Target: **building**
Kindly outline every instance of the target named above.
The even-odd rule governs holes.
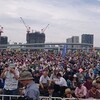
[[[6,36],[0,36],[0,45],[4,45],[8,44],[8,37]],[[0,48],[5,48],[5,46],[1,47]]]
[[[92,34],[82,34],[81,39],[81,43],[85,43],[92,44],[93,46],[94,42],[94,35]],[[84,47],[88,47],[86,46],[81,46]]]
[[[72,36],[72,43],[77,43],[75,44],[79,43],[79,36]],[[75,49],[79,48],[79,45],[72,45],[72,48],[76,48]]]
[[[66,38],[66,43],[72,43],[72,38],[68,38],[67,40]],[[72,45],[68,45],[68,48],[72,48]]]
[[[45,34],[43,33],[37,32],[33,32],[35,33],[27,33],[26,40],[28,44],[33,43],[45,43]]]
[[[79,43],[79,36],[73,36],[70,38],[66,39],[67,44],[68,43],[72,43],[70,44],[77,43],[75,44]],[[79,48],[79,45],[68,45],[68,48],[75,49]]]

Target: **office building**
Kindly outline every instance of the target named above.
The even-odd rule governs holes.
[[[94,35],[92,34],[82,34],[81,39],[81,43],[93,44],[92,45],[93,47],[94,39]],[[86,47],[88,46],[83,46]]]
[[[72,42],[72,38],[68,38],[67,40],[66,38],[66,43],[71,44]],[[72,48],[72,45],[69,45],[66,47],[71,48]]]
[[[74,44],[75,42],[75,44],[79,43],[79,36],[72,36],[72,37],[67,39],[66,42],[70,44]],[[71,48],[75,49],[79,48],[79,45],[68,45],[68,48],[70,48],[73,49]]]
[[[4,45],[8,44],[8,37],[6,36],[0,36],[0,45]],[[6,46],[1,46],[3,47],[0,47],[1,48],[6,48]]]

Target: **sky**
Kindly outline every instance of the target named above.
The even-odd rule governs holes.
[[[32,31],[40,31],[44,28],[49,24],[49,25],[45,32],[46,36],[46,42],[66,42],[66,39],[71,37],[74,36],[79,36],[81,42],[81,35],[84,34],[94,34],[94,44],[96,47],[100,47],[100,41],[99,43],[100,37],[100,0],[0,0],[0,25],[4,27],[3,31],[5,32],[1,35],[8,36],[9,40],[10,43],[17,42],[26,43],[26,28],[22,22],[20,18],[21,17],[23,18],[27,26],[30,26]]]

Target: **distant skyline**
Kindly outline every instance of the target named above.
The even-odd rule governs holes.
[[[46,42],[66,42],[66,39],[71,37],[74,36],[79,36],[81,40],[81,35],[84,34],[94,34],[94,46],[100,47],[100,42],[99,44],[100,36],[100,0],[0,0],[0,26],[1,24],[4,28],[4,33],[1,35],[8,36],[9,40],[11,43],[15,42],[19,42],[26,43],[26,29],[21,20],[20,21],[20,17],[22,17],[27,25],[29,25],[33,31],[34,30],[41,31],[41,29],[46,27],[47,24],[50,24],[46,31],[45,30],[46,38]]]

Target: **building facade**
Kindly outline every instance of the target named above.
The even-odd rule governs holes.
[[[27,33],[26,40],[28,44],[33,43],[45,43],[45,34],[43,33],[37,32],[33,32],[35,33]]]
[[[94,35],[92,34],[82,34],[81,39],[81,43],[85,43],[92,44],[93,46],[94,42]],[[86,47],[85,45],[84,47]]]
[[[73,36],[70,38],[66,39],[66,43],[72,43],[70,44],[77,43],[75,44],[79,43],[79,36]],[[79,45],[68,45],[68,48],[75,49],[79,48]]]
[[[8,37],[6,36],[0,36],[0,45],[4,45],[8,44]],[[1,46],[3,47],[0,47],[1,48],[6,48],[6,46]]]

